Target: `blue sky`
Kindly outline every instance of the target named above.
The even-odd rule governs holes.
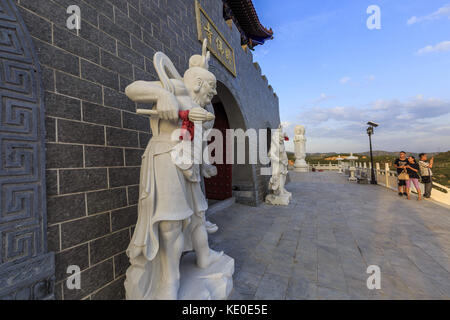
[[[294,124],[304,124],[307,129],[307,152],[339,152],[343,153],[368,151],[368,139],[365,133],[365,123],[370,120],[381,123],[374,136],[375,149],[393,151],[404,149],[414,152],[450,151],[450,0],[339,0],[253,0],[262,24],[274,29],[274,39],[254,50],[254,60],[258,62],[280,99],[280,114],[286,130],[292,137]],[[381,10],[381,30],[369,30],[365,24],[370,15],[366,11],[369,5],[378,5]]]

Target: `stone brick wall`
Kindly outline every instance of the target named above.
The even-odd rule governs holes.
[[[46,109],[48,232],[49,250],[56,252],[56,284],[55,293],[57,299],[124,299],[123,281],[128,263],[125,253],[137,218],[137,207],[140,157],[151,136],[148,117],[135,115],[136,105],[124,95],[124,88],[134,80],[156,80],[152,59],[155,51],[164,51],[172,60],[181,73],[187,68],[190,55],[201,52],[201,44],[197,39],[194,0],[15,0],[33,39],[42,68]],[[278,99],[261,75],[260,69],[254,65],[251,53],[241,49],[239,34],[235,26],[230,29],[222,18],[222,0],[203,0],[201,3],[236,50],[238,77],[234,77],[214,58],[211,68],[221,82],[229,88],[239,105],[248,128],[266,128],[268,123],[273,129],[279,125]],[[82,23],[80,32],[66,28],[67,6],[76,4],[81,8]],[[64,283],[69,275],[65,272],[69,265],[78,265],[81,269],[81,290],[69,290]],[[249,203],[256,205],[259,199],[257,190],[264,187],[254,172]]]

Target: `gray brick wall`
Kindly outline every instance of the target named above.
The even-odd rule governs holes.
[[[172,60],[181,73],[187,68],[190,55],[201,52],[201,44],[197,39],[194,0],[15,0],[32,37],[42,66],[46,106],[48,236],[49,250],[56,251],[56,299],[124,299],[123,281],[128,262],[125,252],[137,218],[137,207],[140,157],[151,136],[148,117],[135,115],[136,105],[124,95],[124,88],[134,80],[156,80],[152,59],[156,51],[164,51]],[[261,75],[261,70],[254,65],[251,52],[245,52],[240,46],[240,37],[235,25],[231,30],[222,18],[222,0],[202,0],[202,5],[235,49],[238,74],[236,79],[214,58],[211,68],[219,80],[229,88],[240,107],[247,128],[277,127],[279,123],[278,99]],[[241,201],[255,206],[261,201],[265,186],[265,179],[258,178],[254,167],[249,183],[252,196]],[[82,23],[79,34],[66,28],[66,8],[74,3],[81,8]],[[81,269],[81,290],[68,290],[65,285],[67,265],[77,264]]]

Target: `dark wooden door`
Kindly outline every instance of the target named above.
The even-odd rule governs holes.
[[[218,174],[214,177],[204,179],[205,183],[206,197],[209,199],[220,200],[224,200],[232,197],[232,164],[225,164],[227,151],[226,148],[226,129],[229,129],[229,122],[224,107],[222,103],[214,103],[213,105],[216,118],[215,121],[214,128],[219,130],[222,132],[223,140],[223,164],[212,163],[217,167]],[[211,156],[215,156],[215,152],[213,151]],[[212,143],[214,141],[214,137],[211,142]]]

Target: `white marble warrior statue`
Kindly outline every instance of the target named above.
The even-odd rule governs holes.
[[[160,81],[151,82],[137,81],[126,87],[126,95],[133,101],[145,103],[156,103],[152,111],[139,109],[137,113],[153,115],[150,120],[153,136],[148,145],[142,158],[137,224],[127,252],[131,265],[127,271],[125,285],[127,299],[177,299],[180,282],[180,259],[183,252],[194,249],[198,268],[206,268],[221,258],[222,254],[209,248],[205,217],[207,202],[201,188],[201,175],[208,177],[216,174],[216,168],[210,165],[188,164],[179,165],[174,156],[174,147],[183,142],[172,138],[173,132],[180,127],[182,113],[188,112],[189,121],[213,121],[213,116],[203,108],[210,107],[211,100],[216,94],[216,78],[208,69],[209,55],[204,42],[203,54],[191,57],[189,68],[182,78],[168,57],[161,52],[157,52],[154,57],[154,65]]]
[[[305,127],[301,125],[297,125],[294,130],[295,132],[294,141],[293,139],[294,145],[295,157],[296,159],[294,165],[294,170],[300,172],[307,172],[308,170],[308,165],[306,162],[306,144],[305,131]]]
[[[266,203],[276,205],[288,205],[292,195],[285,188],[286,179],[288,172],[288,158],[285,149],[284,141],[287,137],[283,131],[281,124],[278,129],[272,134],[271,145],[269,153],[269,157],[271,161],[272,172],[272,176],[269,183],[269,189],[272,193],[268,194],[266,198]]]

